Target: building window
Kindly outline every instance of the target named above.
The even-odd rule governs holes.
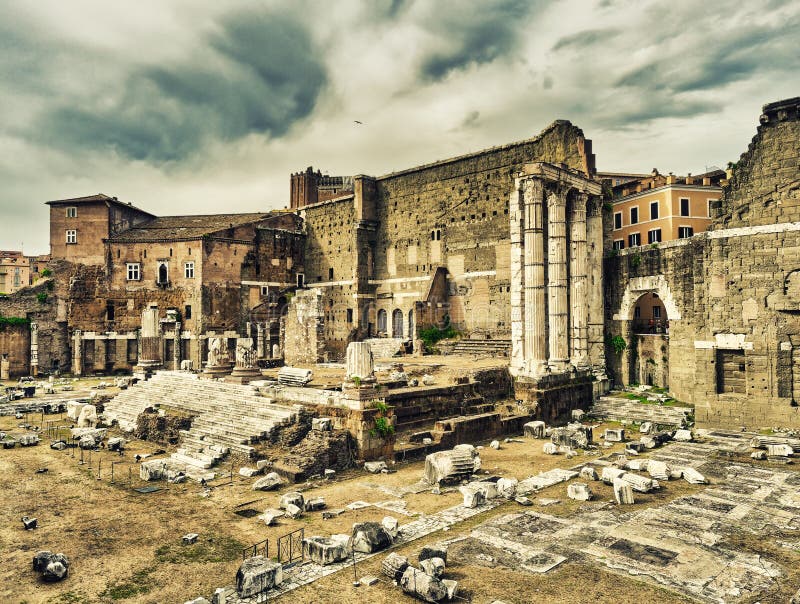
[[[305,284],[304,278],[304,274],[299,272],[296,276],[296,281],[297,287],[304,287],[304,282]]]
[[[687,198],[680,198],[680,215],[685,217],[690,216],[690,200]]]
[[[106,306],[106,319],[109,321],[113,321],[115,317],[115,306],[113,301],[107,301]]]
[[[141,265],[138,263],[126,263],[127,275],[127,281],[137,281],[141,280]]]
[[[717,200],[710,199],[708,200],[707,201],[707,211],[708,217],[712,217],[712,203]]]
[[[184,263],[184,272],[185,278],[189,279],[194,278],[194,261],[189,261]]]
[[[693,228],[688,226],[680,226],[678,229],[678,238],[688,238],[693,236]]]
[[[661,242],[661,229],[653,229],[648,231],[648,243],[653,244],[651,243],[656,243]]]
[[[76,244],[77,242],[77,231],[73,229],[71,230],[66,230],[66,243],[69,244]]]
[[[333,268],[329,268],[329,279],[331,282],[334,278],[334,270]]]
[[[263,297],[267,297],[269,292],[269,287],[265,285],[261,285],[263,286],[260,286],[260,296]]]
[[[639,319],[641,316],[641,310],[640,306],[636,306],[634,310],[634,317],[635,319]]]
[[[349,307],[346,311],[346,319],[347,323],[352,323],[353,321],[353,309]]]
[[[660,319],[661,317],[661,307],[659,306],[653,306],[653,318],[656,319]]]
[[[628,236],[628,247],[636,247],[641,245],[641,236],[639,232],[633,233]]]
[[[616,250],[620,250],[624,249],[624,240],[620,239],[621,240],[614,240],[613,243],[613,249]]]
[[[630,208],[630,223],[631,225],[636,224],[638,224],[639,219],[638,210],[638,206]]]
[[[188,319],[187,320],[192,318],[192,306],[190,305],[185,305],[184,315],[184,319]]]
[[[77,215],[77,208],[75,207],[67,207],[66,210],[66,217],[69,218],[75,218]]]
[[[622,228],[622,213],[617,211],[614,215],[614,230]]]
[[[659,206],[658,201],[655,201],[650,203],[650,220],[654,220],[659,218]]]
[[[157,284],[164,285],[169,282],[168,271],[168,263],[163,261],[158,263],[157,272]]]

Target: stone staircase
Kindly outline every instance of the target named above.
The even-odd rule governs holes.
[[[694,409],[690,407],[666,406],[655,404],[644,404],[637,400],[613,397],[601,397],[589,411],[590,415],[597,418],[615,421],[629,421],[642,422],[647,421],[657,424],[679,426],[683,424],[686,417],[694,414]]]
[[[211,380],[199,379],[197,375],[170,371],[159,371],[150,380],[139,383],[120,393],[105,406],[106,421],[117,421],[121,429],[131,431],[135,428],[136,418],[147,407],[165,407],[195,416],[190,429],[181,431],[181,447],[171,456],[174,461],[200,468],[210,468],[222,457],[229,452],[251,457],[254,452],[253,444],[270,438],[272,431],[297,421],[297,408],[274,404],[271,399],[259,396],[252,387]]]
[[[511,347],[511,339],[461,339],[454,344],[452,354],[465,355],[490,356],[493,357],[497,356],[506,357],[510,357]]]

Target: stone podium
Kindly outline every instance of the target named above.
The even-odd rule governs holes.
[[[207,361],[202,373],[202,376],[212,378],[223,377],[231,373],[233,365],[230,360],[226,338],[214,337],[208,338],[208,350]]]
[[[153,370],[162,366],[162,346],[160,325],[157,307],[150,307],[142,310],[141,329],[139,343],[138,360],[137,364],[134,368],[134,373],[142,373],[147,377],[151,374]]]

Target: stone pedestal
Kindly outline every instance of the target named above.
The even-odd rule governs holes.
[[[226,376],[232,372],[233,364],[230,360],[226,339],[218,337],[210,337],[208,340],[208,352],[207,361],[202,373],[206,377],[214,378]]]
[[[349,400],[365,401],[374,399],[376,395],[376,379],[374,373],[374,361],[370,345],[364,342],[352,342],[347,346],[346,357],[346,374],[342,389],[344,397]]]
[[[260,372],[256,365],[255,352],[252,338],[238,338],[236,349],[236,361],[235,366],[230,376],[226,377],[226,381],[242,384],[246,384],[253,380],[261,377]]]
[[[38,327],[35,322],[31,322],[30,327],[31,331],[30,350],[30,374],[33,376],[38,376],[38,367],[39,363],[38,354]]]
[[[82,375],[82,352],[83,348],[82,335],[81,331],[76,329],[73,334],[72,361],[72,371],[73,375],[78,376]]]

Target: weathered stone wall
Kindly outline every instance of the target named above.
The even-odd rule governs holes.
[[[800,304],[796,289],[800,268],[800,229],[794,221],[796,208],[800,204],[798,158],[798,99],[766,106],[762,123],[747,152],[742,156],[730,185],[726,187],[713,230],[693,238],[652,247],[623,251],[616,257],[606,259],[606,335],[621,335],[629,341],[633,306],[639,294],[654,290],[664,302],[669,319],[669,385],[676,398],[694,403],[698,424],[734,427],[744,425],[755,428],[774,425],[800,427],[800,413],[796,405],[800,399]],[[617,355],[607,349],[617,381],[629,382],[633,373],[630,350]]]
[[[8,326],[0,326],[0,358],[6,355],[9,362],[9,373],[11,377],[30,374],[30,327],[27,325],[10,325]]]
[[[299,290],[291,300],[288,308],[288,312],[284,320],[284,360],[288,366],[313,364],[325,361],[325,314],[323,304],[322,291],[317,289]]]

